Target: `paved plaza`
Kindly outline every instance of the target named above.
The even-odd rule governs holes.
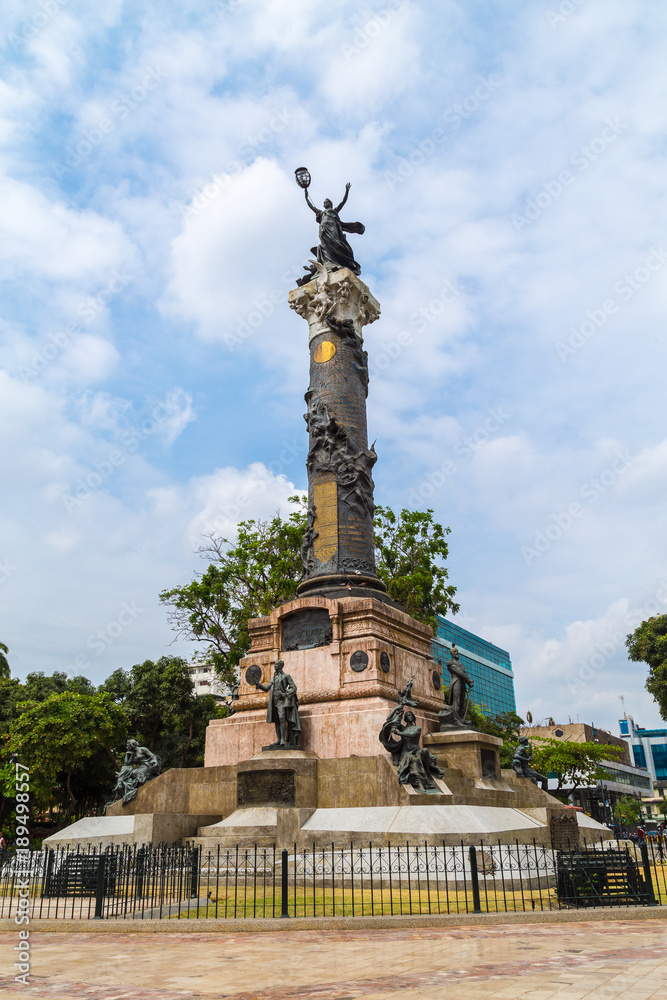
[[[31,942],[33,954],[30,987],[14,984],[10,971],[16,934],[0,933],[0,996],[12,998],[31,996],[60,1000],[219,1000],[297,1000],[432,1000],[444,998],[523,998],[527,1000],[578,1000],[582,998],[647,1000],[664,996],[667,988],[667,920],[623,919],[558,923],[474,925],[456,927],[386,928],[343,930],[293,930],[256,933],[213,932],[94,933],[76,929],[65,934],[40,931],[32,924]]]

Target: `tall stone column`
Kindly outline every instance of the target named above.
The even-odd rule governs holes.
[[[309,323],[310,385],[305,397],[307,405],[306,421],[309,435],[308,470],[308,525],[302,547],[304,577],[298,589],[299,595],[330,594],[341,588],[359,587],[380,595],[387,589],[375,573],[373,515],[374,510],[372,469],[377,457],[373,446],[368,447],[366,404],[368,389],[367,353],[363,349],[363,327],[379,318],[380,306],[366,285],[347,268],[331,271],[322,268],[315,279],[289,292],[289,305]]]

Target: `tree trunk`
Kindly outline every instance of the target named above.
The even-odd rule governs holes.
[[[73,794],[71,787],[71,782],[72,768],[67,772],[66,779],[66,788],[68,796],[70,800],[70,804],[67,809],[65,817],[68,821],[76,806],[77,801]]]

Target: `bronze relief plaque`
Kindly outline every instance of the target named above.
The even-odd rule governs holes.
[[[328,645],[332,642],[332,625],[328,610],[324,608],[306,608],[294,612],[282,620],[281,627],[281,650],[286,651],[308,649]]]
[[[253,686],[262,681],[262,671],[260,666],[256,664],[253,664],[247,668],[245,674],[245,679],[249,686]]]
[[[352,670],[356,672],[362,672],[367,668],[369,661],[368,655],[365,651],[357,650],[350,656],[350,665]]]
[[[259,770],[239,773],[237,788],[237,806],[295,806],[295,772],[291,770]]]

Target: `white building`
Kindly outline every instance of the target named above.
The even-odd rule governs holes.
[[[226,693],[220,680],[211,664],[200,663],[202,664],[193,664],[190,668],[190,673],[194,686],[194,692],[196,696],[207,694],[211,694],[222,700],[226,697]]]

